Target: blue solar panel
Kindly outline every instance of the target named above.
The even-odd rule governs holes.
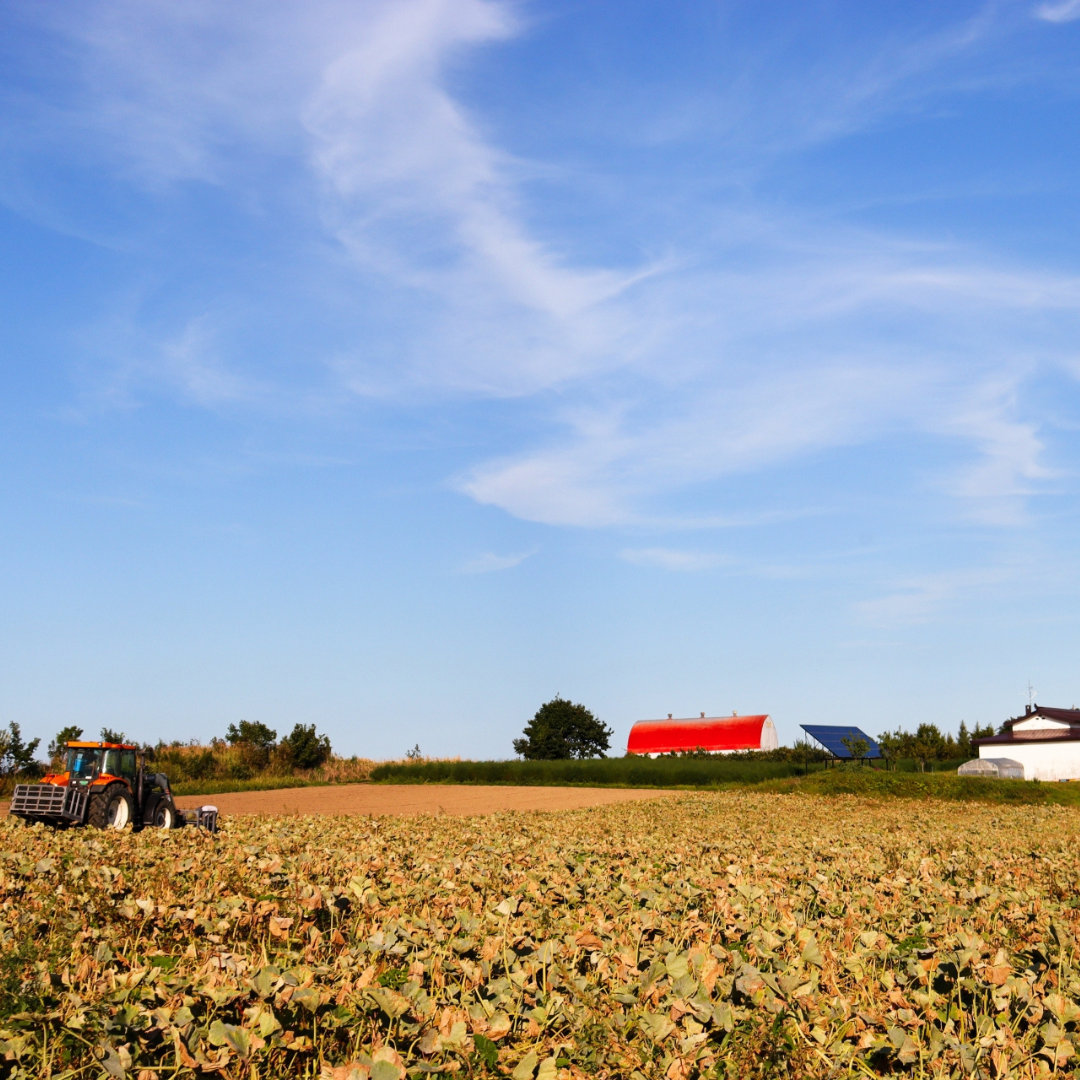
[[[804,731],[838,758],[851,759],[853,756],[842,740],[846,738],[850,740],[860,739],[866,742],[869,748],[866,758],[881,758],[880,748],[874,739],[857,727],[853,726],[809,725],[800,725]]]

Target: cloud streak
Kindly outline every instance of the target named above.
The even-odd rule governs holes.
[[[857,603],[854,610],[857,620],[869,626],[888,628],[926,624],[938,618],[947,607],[960,603],[966,597],[983,595],[1016,577],[1016,569],[1005,567],[985,567],[914,576],[897,583],[887,595]]]
[[[1080,19],[1080,0],[1064,0],[1059,3],[1045,3],[1035,9],[1035,13],[1038,18],[1048,22],[1061,24]]]
[[[728,557],[718,553],[683,551],[664,548],[647,548],[643,549],[626,549],[620,552],[620,557],[633,565],[676,572],[695,572],[712,569],[731,564],[732,560]]]
[[[527,559],[536,553],[538,549],[533,549],[528,551],[503,556],[490,552],[486,552],[467,562],[460,567],[461,574],[471,575],[484,574],[511,569],[520,565]]]

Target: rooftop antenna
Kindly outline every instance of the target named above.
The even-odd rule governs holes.
[[[1028,681],[1027,686],[1027,697],[1029,706],[1033,706],[1037,690],[1034,689],[1029,679]]]

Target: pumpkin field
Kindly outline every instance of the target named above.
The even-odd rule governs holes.
[[[1070,807],[981,805],[737,792],[700,793],[573,811],[476,816],[231,818],[216,837],[197,830],[108,833],[0,824],[0,1078],[163,1078],[401,1080],[405,1077],[626,1078],[902,1076],[1031,1077],[1072,1075],[1080,1059],[1080,814]]]

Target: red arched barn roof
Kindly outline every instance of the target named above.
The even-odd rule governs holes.
[[[768,714],[711,718],[673,719],[654,721],[639,721],[634,724],[629,737],[627,751],[633,754],[651,754],[702,749],[709,751],[729,751],[772,748],[776,746],[775,731]]]

